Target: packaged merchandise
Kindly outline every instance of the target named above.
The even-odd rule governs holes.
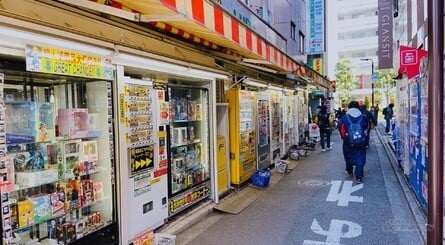
[[[25,201],[20,201],[17,203],[18,219],[18,227],[20,228],[28,226],[34,224],[34,205],[32,200],[23,200]]]
[[[45,102],[9,102],[5,104],[6,108],[6,121],[5,119],[6,127],[6,143],[8,144],[32,142],[47,142],[55,139],[55,119],[54,104]]]
[[[34,219],[35,223],[40,223],[49,219],[52,217],[52,211],[51,206],[50,195],[46,194],[45,194],[37,196],[31,197],[32,202],[33,200]]]
[[[89,119],[88,109],[78,108],[73,108],[69,109],[58,109],[57,121],[58,129],[59,136],[66,137],[69,139],[82,138],[88,136],[90,130],[89,125]]]
[[[93,182],[93,196],[94,196],[93,200],[96,201],[100,201],[104,196],[103,183],[101,182]]]

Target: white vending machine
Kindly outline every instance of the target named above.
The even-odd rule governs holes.
[[[129,244],[140,235],[155,229],[164,224],[164,220],[168,217],[168,195],[167,172],[166,124],[169,122],[168,105],[165,101],[165,91],[162,87],[154,88],[153,81],[139,80],[128,77],[121,77],[118,87],[119,97],[118,107],[119,119],[119,146],[120,164],[119,171],[120,205],[120,216],[121,244]]]

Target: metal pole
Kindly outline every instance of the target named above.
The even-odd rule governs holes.
[[[369,59],[371,60],[372,69],[371,80],[372,83],[371,88],[372,89],[371,94],[371,101],[372,99],[371,104],[373,108],[374,106],[374,78],[373,80],[374,72],[374,64],[373,59]]]
[[[427,236],[427,244],[430,245],[442,244],[443,234],[443,131],[443,103],[444,99],[443,94],[443,68],[443,54],[444,50],[443,35],[444,35],[443,28],[444,9],[443,0],[428,0],[428,19],[427,23],[428,29],[428,72],[429,76],[428,89],[428,156],[428,213]]]

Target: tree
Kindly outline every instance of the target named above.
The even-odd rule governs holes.
[[[336,80],[336,89],[338,102],[342,104],[349,101],[353,99],[353,97],[350,92],[357,88],[357,81],[356,72],[357,68],[350,59],[342,59],[336,64],[335,73],[334,73]]]
[[[385,101],[389,104],[390,102],[394,100],[394,93],[393,89],[394,85],[393,79],[394,73],[393,69],[386,69],[384,70],[377,70],[378,77],[376,82],[375,84],[375,88],[377,89],[381,92],[382,100],[384,96]],[[381,103],[383,101],[377,101],[377,103]]]

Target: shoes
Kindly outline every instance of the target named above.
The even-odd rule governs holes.
[[[346,170],[344,171],[351,177],[353,177],[353,172],[349,172]]]
[[[359,184],[363,183],[363,179],[361,178],[357,178],[355,182]]]
[[[322,149],[322,152],[325,152],[326,150],[327,149]]]
[[[330,147],[327,148],[328,151],[333,149]]]

